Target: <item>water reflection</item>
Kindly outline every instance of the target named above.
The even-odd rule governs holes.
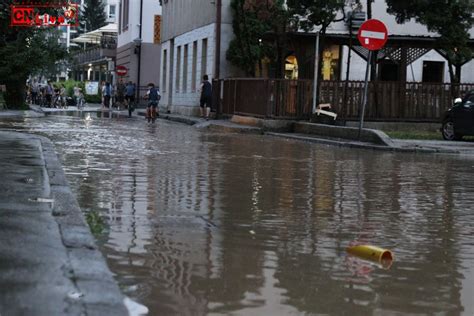
[[[84,212],[95,210],[107,219],[107,232],[100,237],[101,247],[125,292],[150,308],[152,315],[183,314],[244,314],[267,315],[296,314],[344,314],[349,312],[356,315],[402,313],[470,315],[474,311],[472,297],[474,251],[472,241],[474,215],[471,210],[474,200],[473,161],[452,157],[383,153],[313,145],[260,136],[211,134],[186,126],[160,121],[154,125],[147,125],[141,120],[92,118],[86,130],[84,121],[76,117],[51,117],[46,119],[10,124],[6,128],[25,128],[47,135],[53,139],[64,163],[68,178]],[[389,271],[348,256],[345,248],[353,243],[366,243],[392,249],[396,260]]]

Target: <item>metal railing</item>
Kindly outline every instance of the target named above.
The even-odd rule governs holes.
[[[116,53],[117,43],[117,37],[110,35],[105,35],[100,38],[100,44],[94,44],[94,46],[78,52],[74,53],[73,58],[76,64],[80,64],[91,63],[97,61],[106,57],[114,57]],[[90,43],[86,45],[91,45]]]

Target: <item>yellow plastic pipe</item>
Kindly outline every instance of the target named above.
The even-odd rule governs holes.
[[[357,245],[355,246],[351,246],[347,248],[347,252],[352,255],[356,256],[362,259],[378,263],[383,267],[388,269],[391,265],[393,261],[394,257],[391,251],[389,250],[374,246],[368,245]]]

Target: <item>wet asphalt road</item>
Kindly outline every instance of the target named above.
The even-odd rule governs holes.
[[[473,243],[474,161],[465,157],[387,153],[310,144],[265,136],[210,133],[193,127],[162,121],[150,126],[140,119],[96,118],[88,121],[75,117],[52,116],[42,119],[28,119],[23,122],[2,123],[3,128],[39,133],[52,139],[63,163],[69,181],[84,213],[99,214],[104,220],[103,230],[96,235],[111,268],[125,293],[149,307],[152,315],[188,314],[192,315],[215,314],[273,315],[309,314],[360,315],[399,313],[470,315],[474,314],[474,247]],[[352,243],[367,243],[389,248],[395,253],[395,261],[389,271],[347,255],[345,248]]]

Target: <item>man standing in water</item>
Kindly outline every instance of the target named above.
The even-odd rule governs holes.
[[[208,75],[204,75],[203,77],[203,81],[200,88],[201,93],[200,100],[200,111],[201,117],[206,118],[207,121],[209,119],[210,111],[212,104],[212,86],[210,82],[209,83]]]

